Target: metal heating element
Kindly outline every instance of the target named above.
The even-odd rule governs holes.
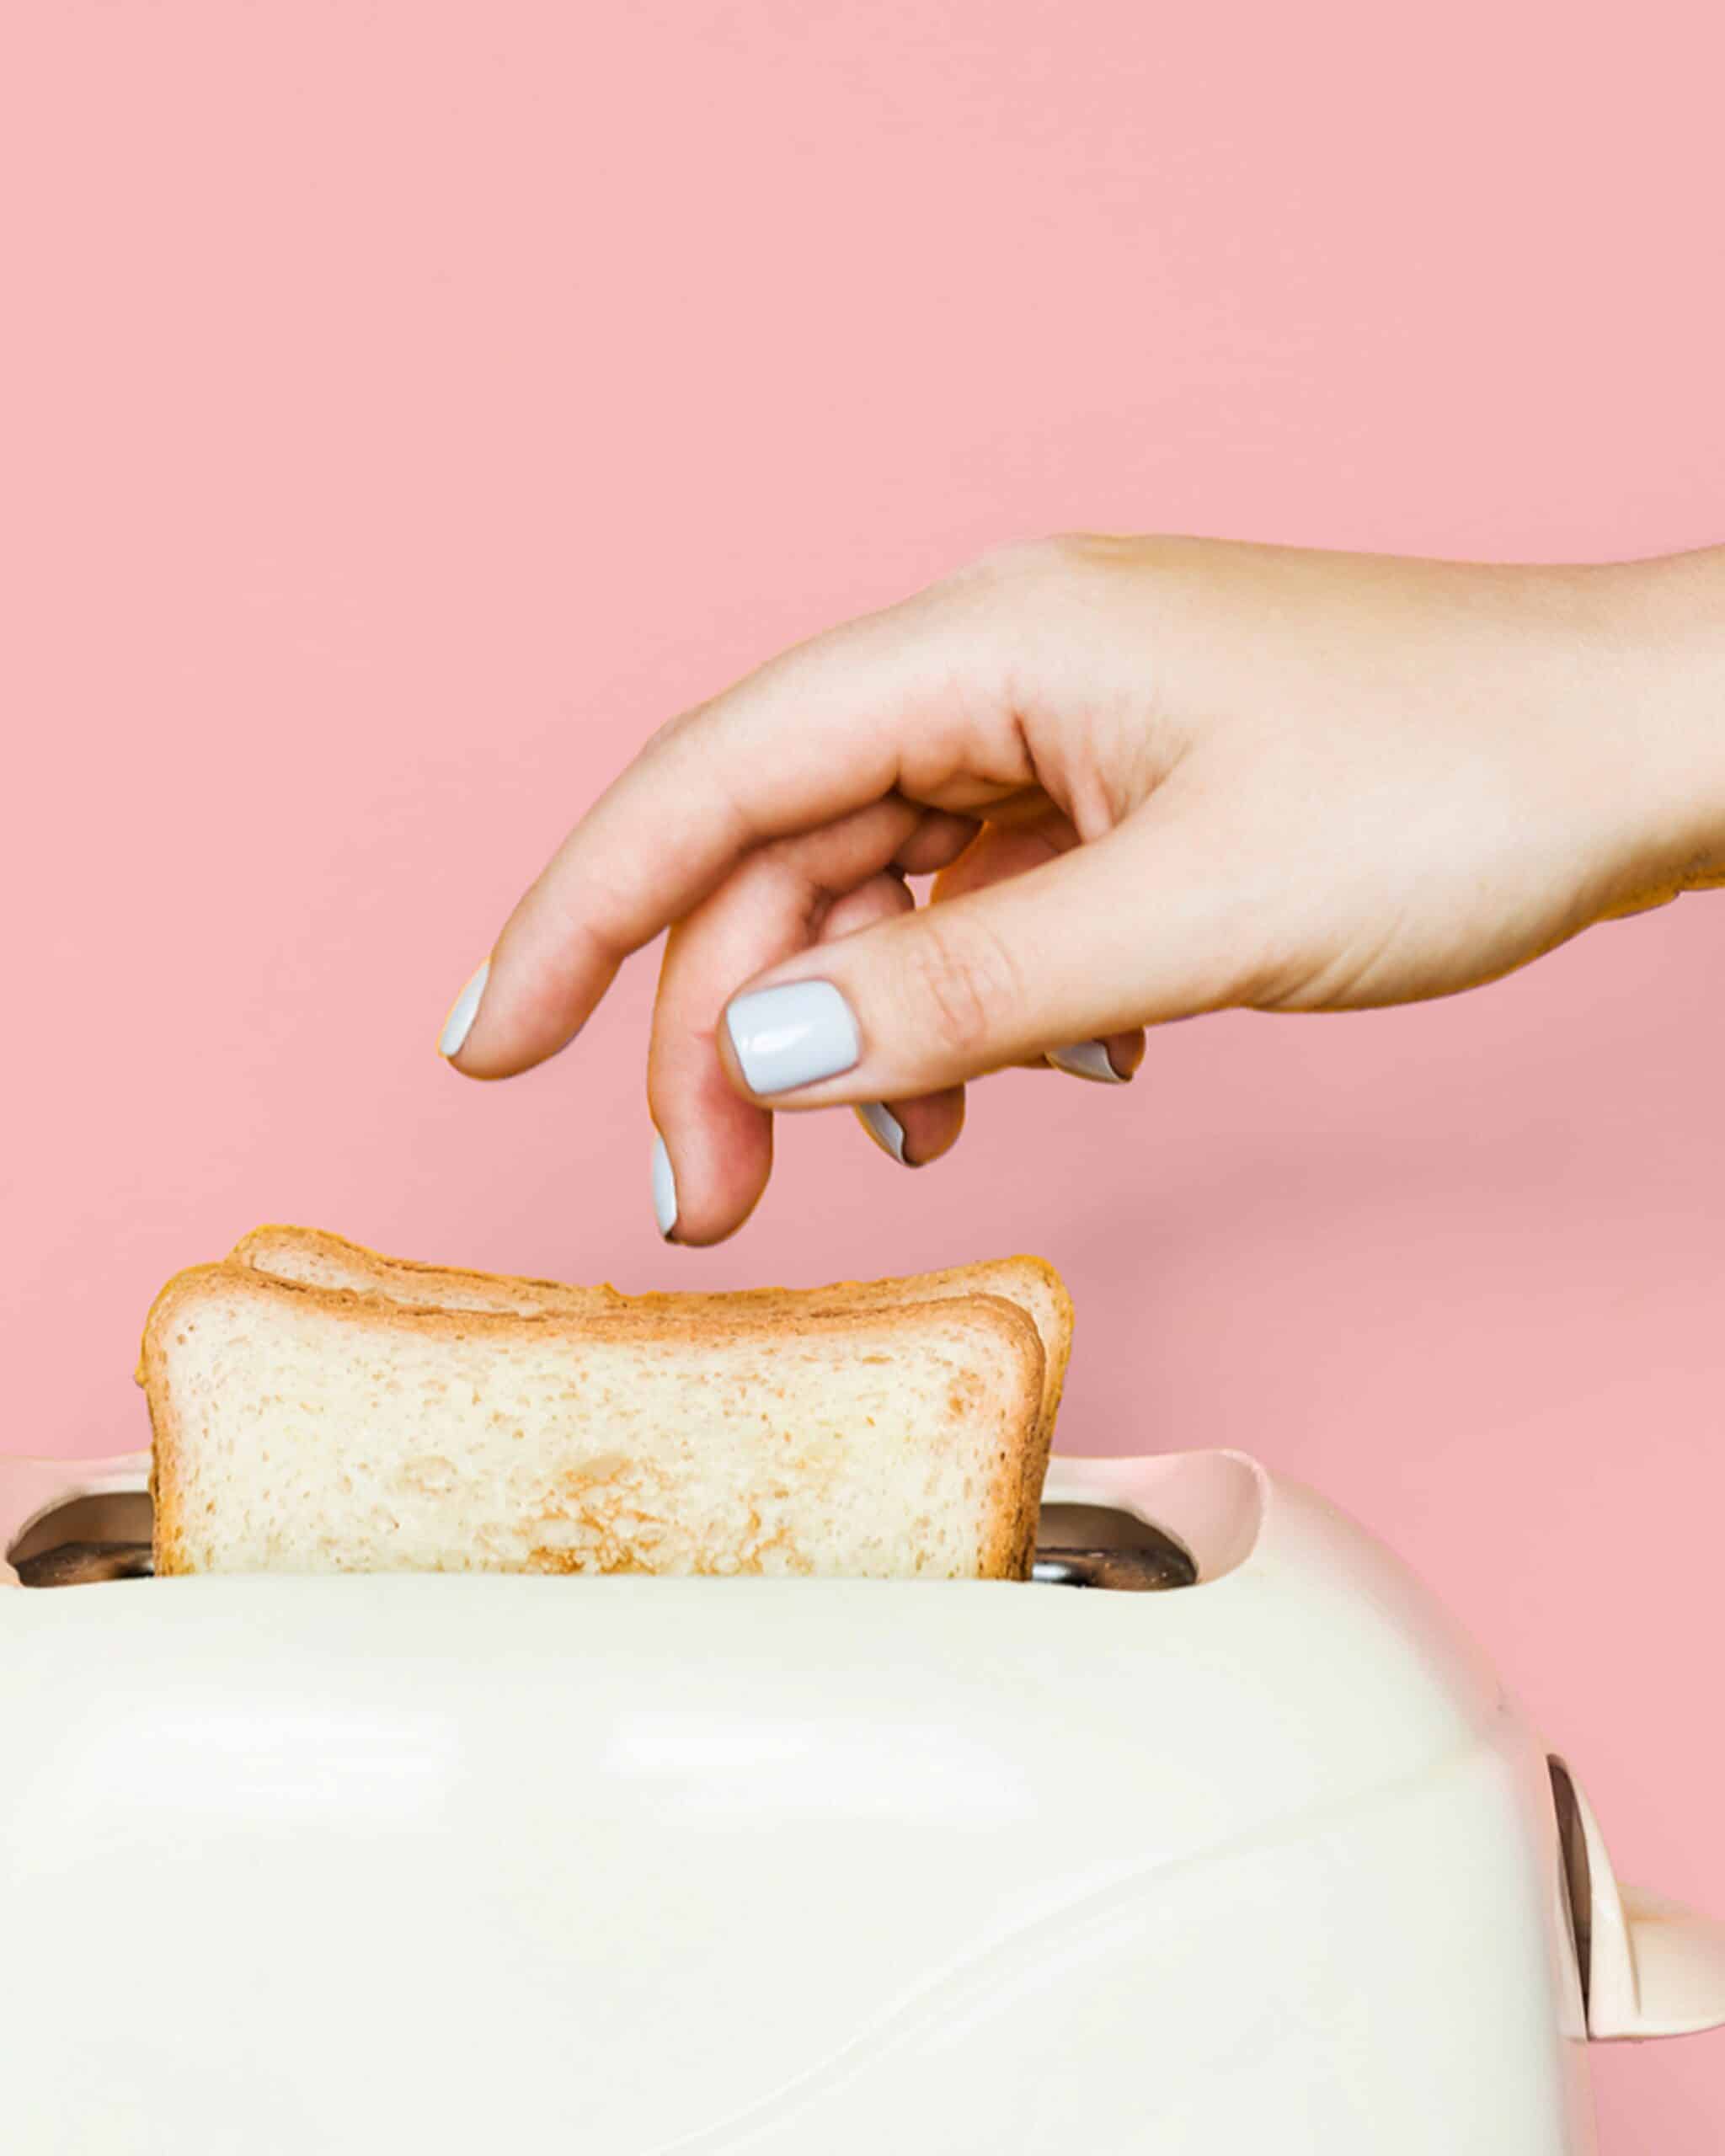
[[[1044,1584],[1132,1592],[1164,1591],[1197,1584],[1199,1573],[1189,1553],[1168,1534],[1129,1513],[1105,1507],[1051,1503],[1042,1508],[1033,1580]]]

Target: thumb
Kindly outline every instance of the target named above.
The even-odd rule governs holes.
[[[919,1097],[1044,1054],[1049,1050],[1226,1004],[1228,905],[1214,869],[1224,850],[1205,846],[1152,803],[1110,834],[1007,881],[802,953],[751,981],[728,1002],[718,1040],[734,1085],[763,1106],[795,1109]]]

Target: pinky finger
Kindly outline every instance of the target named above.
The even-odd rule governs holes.
[[[1143,1028],[1135,1028],[1130,1031],[1052,1049],[1045,1053],[1042,1061],[1046,1067],[1096,1083],[1119,1085],[1130,1082],[1145,1058],[1146,1042]]]

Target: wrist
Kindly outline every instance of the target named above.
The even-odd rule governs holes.
[[[1599,619],[1610,659],[1606,674],[1613,707],[1607,721],[1620,734],[1637,777],[1626,803],[1635,826],[1630,835],[1637,873],[1667,892],[1725,878],[1725,547],[1599,569]]]

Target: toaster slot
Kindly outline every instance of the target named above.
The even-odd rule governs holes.
[[[1093,1505],[1049,1503],[1041,1509],[1033,1579],[1039,1584],[1129,1592],[1158,1592],[1195,1585],[1200,1575],[1191,1555],[1172,1535],[1124,1510]],[[24,1587],[54,1588],[151,1577],[152,1572],[152,1508],[147,1492],[131,1492],[75,1498],[38,1518],[5,1555]]]
[[[1548,1762],[1557,1817],[1559,1849],[1565,1889],[1565,1899],[1584,2012],[1590,2003],[1591,1988],[1593,1886],[1590,1860],[1575,1786],[1566,1764],[1553,1756]]]
[[[76,1498],[56,1507],[36,1519],[5,1554],[23,1587],[51,1588],[148,1577],[152,1574],[152,1508],[147,1492],[129,1492]]]
[[[1172,1536],[1131,1513],[1113,1508],[1072,1503],[1048,1503],[1041,1510],[1033,1580],[1040,1584],[1130,1592],[1160,1592],[1198,1584],[1199,1570],[1189,1552]]]

